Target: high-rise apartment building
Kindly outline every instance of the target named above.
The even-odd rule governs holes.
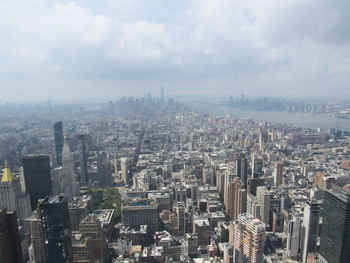
[[[234,221],[238,218],[238,215],[246,212],[247,191],[246,190],[240,180],[237,177],[227,182],[227,191],[226,200],[224,200],[225,204],[226,213],[229,218]]]
[[[324,194],[324,204],[322,226],[319,255],[319,263],[341,263],[350,262],[350,192],[346,191],[339,187],[333,186],[332,190],[326,190]]]
[[[62,121],[58,121],[60,122],[56,122],[53,126],[54,135],[55,149],[55,158],[56,156],[55,162],[56,166],[62,166],[62,153],[64,140],[63,135],[63,125]]]
[[[20,238],[18,228],[16,212],[14,211],[8,211],[5,209],[0,211],[0,262],[9,263],[24,263],[23,259]]]
[[[249,214],[245,213],[240,215],[235,225],[234,238],[234,262],[259,263],[264,263],[264,251],[263,251],[265,243],[266,235],[265,228],[265,224],[261,221],[259,219],[255,218]]]
[[[31,208],[34,209],[36,208],[38,200],[46,197],[52,195],[53,191],[51,177],[49,156],[43,155],[39,155],[35,156],[31,155],[22,158],[23,170],[24,179],[26,191],[28,192],[30,196]]]
[[[18,219],[22,219],[27,217],[31,215],[31,210],[30,199],[29,194],[22,190],[21,184],[19,179],[14,176],[8,166],[7,162],[5,162],[5,166],[4,170],[0,184],[0,209],[7,209],[12,211],[16,211]]]

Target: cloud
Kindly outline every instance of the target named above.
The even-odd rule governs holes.
[[[60,42],[76,42],[86,44],[95,44],[100,43],[106,39],[114,30],[115,22],[110,18],[103,15],[96,15],[89,9],[81,7],[73,3],[61,4],[61,3],[50,6],[41,5],[37,6],[33,0],[28,0],[27,4],[15,2],[13,5],[9,2],[4,4],[0,10],[1,24],[9,26],[15,32],[20,32],[21,34],[29,34],[41,40],[47,41],[51,44],[56,44]]]
[[[121,28],[120,33],[117,37],[116,47],[111,54],[116,57],[122,57],[135,58],[156,59],[162,57],[164,54],[164,52],[171,48],[170,37],[167,32],[164,24],[154,23],[150,23],[146,21],[137,21],[137,22],[121,24]]]
[[[74,1],[36,0],[3,0],[0,10],[0,31],[1,37],[0,54],[4,58],[0,62],[0,66],[9,65],[13,75],[27,75],[27,68],[31,69],[32,80],[25,82],[35,87],[38,81],[43,81],[42,71],[61,71],[61,74],[56,74],[63,86],[75,83],[74,88],[79,89],[78,81],[104,85],[109,91],[115,82],[117,87],[125,86],[131,94],[140,93],[152,86],[159,87],[158,82],[175,88],[172,92],[207,93],[231,94],[243,91],[253,94],[260,92],[266,95],[285,94],[291,90],[296,93],[317,93],[319,90],[349,94],[348,87],[350,80],[350,36],[347,32],[350,25],[350,17],[346,14],[350,7],[350,0],[282,0],[211,0],[145,1],[135,0],[107,1],[78,0]],[[11,85],[12,78],[1,81]],[[32,61],[36,61],[36,67],[32,67]]]
[[[45,53],[41,50],[35,47],[25,46],[17,46],[19,47],[14,47],[12,50],[14,54],[18,57],[22,59],[34,61],[37,60],[44,60],[46,57]]]
[[[48,68],[49,71],[61,71],[63,68],[64,67],[60,64],[52,64],[54,65],[49,65]]]

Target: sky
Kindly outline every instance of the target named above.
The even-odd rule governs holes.
[[[149,92],[159,97],[159,87],[164,86],[166,95],[227,95],[240,96],[240,94],[264,96],[334,96],[342,97],[350,95],[350,0],[344,0],[144,0],[78,0],[74,1],[32,0],[0,0],[0,101],[17,101],[109,99],[125,96],[141,96]]]

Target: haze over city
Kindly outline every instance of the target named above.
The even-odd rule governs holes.
[[[167,93],[173,95],[194,95],[241,94],[265,96],[326,96],[341,97],[349,95],[350,72],[349,19],[350,2],[345,0],[289,0],[285,1],[267,0],[242,1],[224,0],[158,1],[152,0],[88,1],[2,0],[0,11],[0,79],[1,101],[25,101],[87,99],[105,99],[123,96],[140,96],[149,91],[155,93],[162,84],[167,88]]]
[[[0,263],[350,263],[350,0],[43,0],[0,0]]]

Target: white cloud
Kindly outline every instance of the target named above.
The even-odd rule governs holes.
[[[22,3],[4,4],[0,10],[0,23],[7,25],[16,32],[20,31],[25,34],[31,34],[36,37],[54,44],[61,42],[74,42],[86,44],[95,44],[100,43],[110,36],[113,32],[116,23],[109,17],[102,15],[96,15],[90,10],[79,6],[73,3],[61,4],[57,4],[53,6],[39,5],[33,5],[32,1],[28,1],[27,4]]]
[[[230,87],[235,86],[238,90],[242,85],[253,92],[262,85],[269,91],[291,87],[302,92],[306,89],[331,86],[333,91],[340,90],[347,92],[344,88],[350,81],[350,35],[347,31],[350,26],[350,17],[346,15],[350,7],[350,0],[251,0],[181,0],[177,1],[165,0],[157,7],[155,1],[126,0],[112,1],[73,0],[70,2],[49,0],[3,0],[0,10],[0,27],[2,44],[0,54],[10,48],[17,57],[38,62],[45,60],[37,70],[63,71],[60,77],[66,77],[68,82],[70,77],[81,78],[106,77],[116,81],[122,75],[123,81],[142,85],[146,75],[153,79],[163,77],[181,85],[190,80],[199,89],[217,89],[221,91],[231,92]],[[171,3],[176,10],[167,7],[166,3]],[[64,64],[65,71],[57,61]],[[18,66],[13,63],[13,71]],[[23,68],[18,67],[19,73]],[[7,61],[1,63],[12,63]]]
[[[22,59],[31,60],[44,60],[46,57],[45,53],[37,48],[29,46],[17,46],[19,47],[14,47],[12,50],[16,56]]]
[[[164,24],[154,23],[150,23],[146,21],[138,21],[133,23],[126,23],[121,25],[120,33],[117,38],[116,48],[112,51],[112,55],[116,57],[141,58],[152,59],[156,59],[162,57],[167,49],[171,48],[172,46],[170,43],[170,38],[167,32]]]
[[[49,71],[61,71],[63,68],[64,67],[60,64],[52,64],[54,65],[49,65],[48,68]]]

